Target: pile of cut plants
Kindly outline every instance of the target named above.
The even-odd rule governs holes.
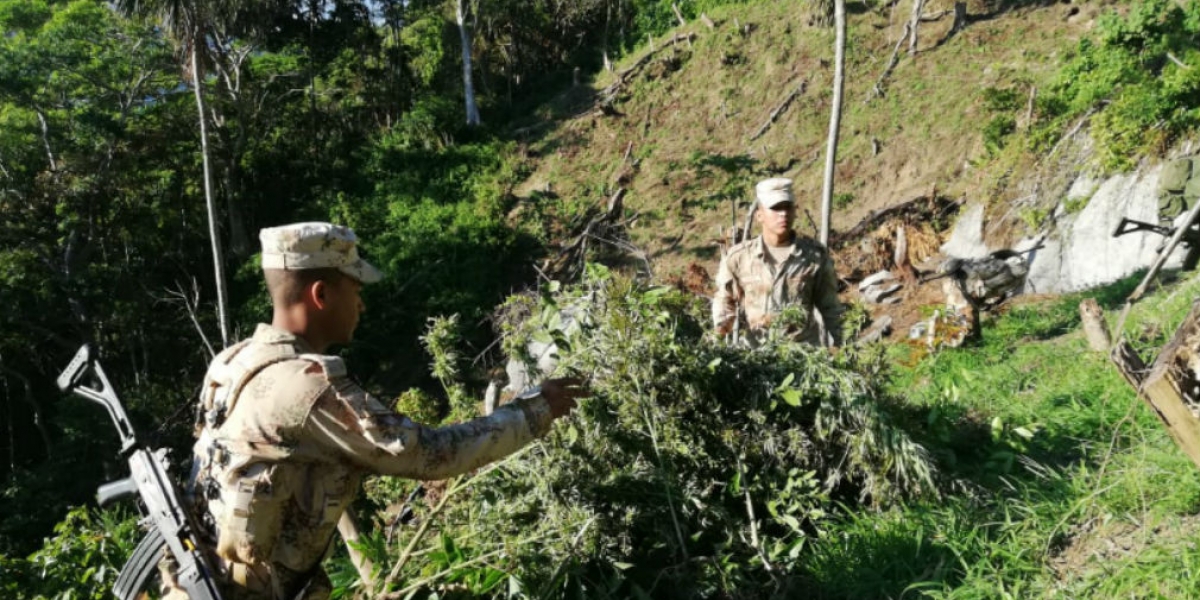
[[[516,360],[528,360],[530,342],[554,343],[559,359],[554,374],[586,377],[593,392],[569,419],[558,422],[548,437],[504,461],[449,482],[427,483],[414,495],[412,483],[380,477],[368,483],[369,500],[407,514],[404,523],[383,515],[363,548],[380,566],[375,585],[389,598],[471,596],[558,598],[753,598],[788,597],[800,592],[805,580],[799,561],[825,522],[846,511],[875,510],[912,497],[936,495],[936,466],[909,430],[915,427],[883,389],[887,375],[876,352],[847,348],[831,351],[784,341],[753,349],[731,346],[708,331],[706,301],[667,287],[649,287],[590,264],[582,283],[572,286],[547,285],[540,294],[515,296],[499,311],[505,351]],[[354,579],[349,563],[339,562],[342,582]],[[447,350],[444,340],[427,346]]]

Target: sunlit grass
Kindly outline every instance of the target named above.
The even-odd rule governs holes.
[[[849,515],[830,527],[812,545],[805,565],[824,598],[888,597],[981,598],[1070,597],[1079,598],[1145,597],[1194,598],[1200,554],[1195,541],[1200,500],[1200,473],[1133,393],[1103,353],[1090,351],[1079,329],[1078,305],[1084,294],[1015,307],[988,323],[980,346],[944,351],[895,370],[894,386],[928,422],[929,444],[954,476],[941,500],[920,500],[886,512]],[[1126,327],[1149,361],[1183,319],[1200,289],[1200,281],[1188,277],[1159,289],[1134,306]],[[1109,310],[1110,326],[1141,274],[1088,293]],[[906,350],[892,351],[899,360]]]

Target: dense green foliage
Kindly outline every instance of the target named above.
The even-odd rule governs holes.
[[[525,597],[788,597],[800,591],[805,577],[798,563],[842,504],[885,507],[903,498],[934,493],[934,469],[924,450],[896,423],[897,399],[882,393],[880,363],[849,349],[835,356],[807,345],[782,343],[750,351],[727,346],[706,332],[705,304],[669,288],[646,288],[592,266],[584,284],[509,301],[505,346],[517,350],[535,338],[557,343],[561,372],[586,375],[595,394],[542,444],[450,488],[468,485],[440,515],[419,515],[435,521],[431,552],[412,560],[402,572],[403,586],[461,581],[472,592]],[[401,502],[406,491],[380,481],[374,498],[382,503]],[[416,528],[394,538],[396,549],[410,544]],[[445,327],[441,323],[431,330],[431,339]],[[454,575],[427,579],[447,569]],[[435,365],[453,361],[453,356],[436,359]]]
[[[1038,98],[1039,118],[1046,119],[1034,134],[1034,151],[1047,152],[1064,130],[1080,118],[1093,114],[1090,131],[1097,143],[1101,165],[1109,169],[1129,169],[1143,154],[1160,154],[1200,123],[1200,63],[1200,1],[1174,2],[1167,0],[1144,0],[1103,14],[1099,20],[1096,35],[1082,40],[1050,90]]]
[[[366,290],[367,314],[350,362],[371,388],[406,391],[397,406],[430,422],[469,414],[494,326],[504,330],[504,349],[515,356],[531,336],[559,342],[565,370],[587,375],[598,394],[545,442],[494,468],[428,491],[415,526],[376,521],[365,548],[388,570],[404,554],[398,586],[426,595],[456,593],[518,597],[722,596],[898,597],[918,593],[937,597],[1190,595],[1200,559],[1187,538],[1200,498],[1195,472],[1100,357],[1086,355],[1075,335],[1074,301],[1016,310],[993,323],[979,348],[948,351],[889,373],[869,351],[827,354],[787,345],[744,353],[707,339],[694,298],[597,274],[584,285],[513,300],[497,325],[491,308],[534,278],[528,266],[580,199],[513,195],[534,165],[526,144],[506,139],[506,124],[524,124],[582,68],[585,75],[674,24],[673,1],[480,0],[467,6],[483,127],[464,125],[461,54],[452,1],[209,3],[199,65],[221,243],[227,250],[235,330],[242,336],[268,314],[254,254],[258,228],[311,218],[355,226],[387,280]],[[153,10],[123,17],[99,0],[0,0],[0,303],[0,571],[0,596],[102,598],[137,534],[129,513],[83,509],[101,478],[123,474],[103,412],[54,391],[52,379],[81,341],[93,342],[148,441],[187,453],[191,399],[217,335],[198,126],[185,40]],[[986,150],[1044,153],[1086,115],[1106,167],[1123,168],[1194,130],[1200,111],[1200,3],[1148,0],[1118,7],[1067,59],[1056,83],[1037,97],[1036,125],[1016,144],[1026,94],[1012,87],[984,91]],[[669,167],[694,171],[698,210],[719,210],[759,168],[754,159],[698,149]],[[1056,562],[1126,524],[1179,530],[1137,558],[1116,556],[1111,568],[1083,562],[1079,574],[1063,574]],[[1187,287],[1130,320],[1143,350],[1160,344],[1196,290]],[[372,482],[369,504],[402,500],[413,484],[384,479]],[[331,565],[342,594],[352,591],[357,576],[341,557]],[[678,2],[685,19],[737,0]],[[563,334],[555,327],[570,312],[585,326]]]
[[[437,389],[420,362],[418,336],[430,315],[459,313],[468,341],[480,349],[488,343],[487,312],[530,275],[527,266],[547,235],[543,221],[510,222],[511,188],[527,171],[516,145],[500,138],[501,128],[467,128],[463,123],[461,52],[451,2],[195,3],[117,2],[135,14],[122,15],[100,0],[0,0],[0,300],[6,306],[0,327],[0,553],[20,557],[34,550],[71,505],[85,504],[103,475],[122,471],[102,412],[56,393],[52,379],[82,341],[94,343],[149,443],[175,446],[179,460],[186,453],[190,398],[211,350],[221,344],[216,321],[191,50],[196,50],[216,208],[216,226],[230,280],[234,335],[244,335],[268,315],[254,253],[258,228],[296,220],[331,219],[355,226],[368,242],[366,251],[388,274],[386,282],[367,291],[370,319],[353,354],[360,376],[383,387]],[[556,3],[538,0],[468,3],[478,95],[485,123],[501,122],[554,92],[576,66],[594,70],[605,50],[613,57],[670,22],[669,2]],[[685,15],[706,6],[684,4]]]

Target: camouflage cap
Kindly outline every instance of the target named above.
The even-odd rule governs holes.
[[[756,186],[756,194],[758,202],[762,207],[770,209],[779,204],[786,202],[794,202],[794,198],[792,192],[792,180],[785,178],[771,178],[759,182]]]
[[[357,250],[357,238],[353,230],[348,227],[321,222],[306,222],[261,229],[260,234],[262,249],[262,269],[298,270],[321,268],[335,268],[365,284],[379,281],[383,276],[378,269],[359,257]]]

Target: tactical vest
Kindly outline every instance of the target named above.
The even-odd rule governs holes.
[[[285,504],[300,491],[296,465],[283,462],[293,450],[281,444],[244,441],[236,432],[222,432],[238,408],[241,395],[265,369],[290,361],[321,365],[327,379],[345,375],[344,364],[338,358],[312,354],[297,354],[292,346],[285,344],[255,344],[251,338],[226,349],[214,359],[205,378],[198,409],[192,485],[193,501],[201,513],[209,516],[217,555],[228,564],[228,577],[238,585],[282,598],[295,591],[282,589],[271,567],[284,524]],[[304,523],[315,530],[335,527],[345,505],[345,499],[336,498],[318,514],[321,523]],[[280,402],[304,402],[302,398],[280,398]],[[300,573],[292,572],[290,578],[294,579]]]

